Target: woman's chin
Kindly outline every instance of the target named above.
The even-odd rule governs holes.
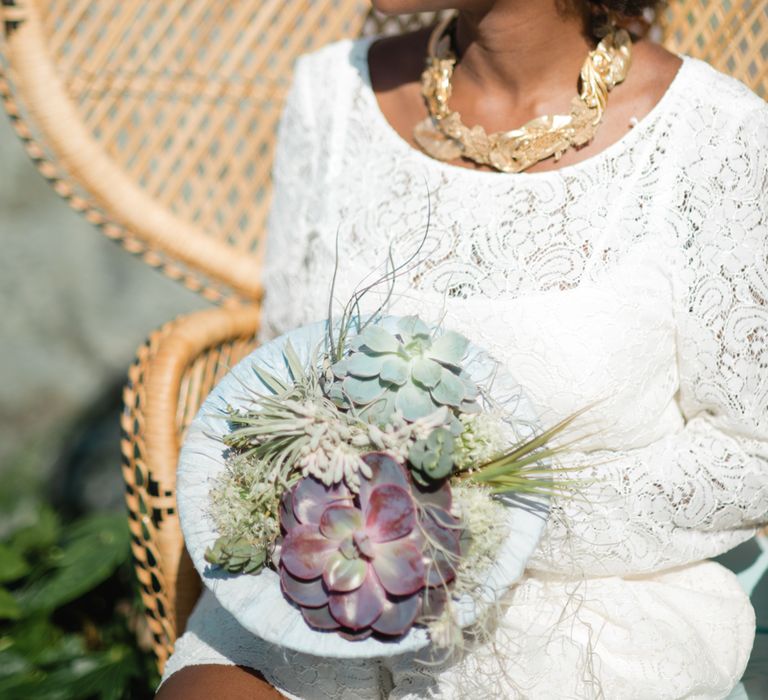
[[[446,10],[451,9],[456,6],[456,0],[371,0],[371,4],[376,11],[382,14],[387,15],[409,14],[416,13]]]

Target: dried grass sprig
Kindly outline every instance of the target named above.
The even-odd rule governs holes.
[[[394,259],[392,242],[388,246],[384,273],[378,278],[362,287],[358,285],[344,307],[339,325],[338,336],[334,338],[333,305],[334,295],[339,264],[339,239],[340,229],[336,232],[334,263],[328,306],[328,332],[329,354],[331,364],[341,360],[347,346],[346,340],[350,329],[355,322],[357,334],[361,332],[376,319],[389,302],[392,296],[397,278],[410,272],[416,265],[410,266],[420,253],[428,238],[432,215],[432,206],[428,186],[427,189],[427,217],[422,238],[414,252],[402,262],[396,265]],[[361,320],[360,302],[368,292],[384,283],[387,283],[387,292],[383,300],[365,321]]]

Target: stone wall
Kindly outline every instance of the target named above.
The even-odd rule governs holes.
[[[30,163],[4,114],[0,114],[0,365],[0,477],[8,484],[20,479],[45,480],[86,428],[82,423],[99,419],[98,412],[108,412],[109,433],[117,439],[117,396],[135,349],[155,327],[179,314],[207,306],[199,297],[159,274],[106,238],[67,207]],[[15,489],[2,488],[7,499]],[[117,462],[102,467],[117,470]]]

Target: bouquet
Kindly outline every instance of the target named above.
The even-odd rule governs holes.
[[[346,311],[339,324],[330,319],[297,329],[262,346],[240,364],[203,405],[182,451],[178,489],[182,526],[193,561],[222,604],[255,634],[294,650],[341,657],[378,656],[420,648],[431,642],[441,648],[459,644],[463,629],[477,621],[521,575],[546,520],[548,495],[558,488],[550,461],[562,448],[549,446],[553,437],[567,427],[573,417],[543,431],[521,389],[497,361],[454,330],[429,325],[417,316],[360,315]]]

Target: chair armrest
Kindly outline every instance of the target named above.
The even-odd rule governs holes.
[[[177,458],[188,426],[211,389],[237,362],[255,347],[261,312],[255,305],[207,310],[180,317],[154,332],[139,350],[124,390],[124,407],[121,419],[123,468],[135,566],[158,664],[161,670],[172,650],[176,637],[184,630],[187,619],[200,593],[201,584],[185,549],[176,507],[175,491]]]

